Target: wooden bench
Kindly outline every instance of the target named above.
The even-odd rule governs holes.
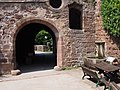
[[[97,71],[96,67],[94,65],[91,61],[87,60],[84,60],[84,66],[89,68],[93,70],[96,70]]]
[[[83,80],[85,76],[89,76],[91,79],[92,77],[95,78],[97,81],[96,85],[97,87],[100,83],[100,78],[96,72],[84,66],[81,66],[84,74],[82,78]]]
[[[120,90],[120,88],[115,82],[111,82],[109,88],[109,90]]]
[[[106,77],[102,77],[100,81],[104,84],[105,88],[104,86],[104,90],[108,89],[110,86],[110,78],[108,81],[104,78]]]
[[[100,82],[101,80],[102,84],[103,82],[105,86],[104,89],[104,90],[108,89],[106,90],[120,90],[120,87],[114,82],[110,82],[110,79],[108,82],[105,78],[101,78]]]
[[[83,76],[82,79],[84,79],[85,76],[89,76],[90,78],[95,78],[97,80],[96,86],[98,87],[98,86],[100,83],[103,83],[104,84],[104,90],[109,89],[109,90],[120,90],[120,89],[109,89],[109,88],[112,88],[112,87],[115,88],[113,87],[113,83],[115,87],[115,84],[113,82],[112,85],[110,84],[110,79],[109,80],[106,80],[106,78],[104,76],[99,76],[99,74],[98,75],[96,71],[92,70],[87,67],[84,66],[81,66],[82,69],[84,74]],[[117,85],[116,86],[117,87]],[[110,87],[111,86],[111,87]]]

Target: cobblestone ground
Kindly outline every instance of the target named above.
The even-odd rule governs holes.
[[[97,87],[96,88],[96,84],[92,81],[87,78],[87,76],[83,81],[81,78],[83,74],[81,69],[68,70],[62,71],[54,71],[52,68],[51,70],[37,71],[36,72],[22,73],[21,75],[15,76],[6,76],[0,77],[0,90],[103,90],[103,86]]]

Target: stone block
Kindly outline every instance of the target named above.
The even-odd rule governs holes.
[[[55,66],[54,69],[56,71],[61,71],[63,69],[59,66]]]
[[[19,70],[11,70],[11,75],[14,76],[18,75],[22,72]]]

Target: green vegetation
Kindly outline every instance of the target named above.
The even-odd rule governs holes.
[[[107,29],[111,35],[116,36],[118,36],[119,38],[120,34],[120,0],[102,0],[101,10],[102,12],[103,26],[104,24],[105,29]]]
[[[73,67],[65,67],[61,69],[63,70],[67,70],[78,69],[79,67],[80,66],[77,66]]]
[[[52,51],[53,42],[52,35],[51,37],[50,33],[44,30],[41,30],[36,36],[35,40],[35,44],[38,45],[45,45],[49,46]]]

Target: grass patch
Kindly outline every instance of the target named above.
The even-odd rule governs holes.
[[[65,67],[61,70],[68,70],[77,69],[81,66],[78,66],[74,67]]]

